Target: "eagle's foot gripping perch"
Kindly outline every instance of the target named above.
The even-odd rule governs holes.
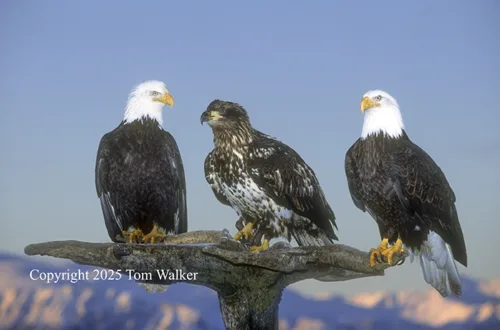
[[[393,261],[393,257],[394,255],[398,255],[404,252],[403,244],[401,240],[401,239],[398,238],[395,243],[395,244],[390,247],[384,251],[382,253],[383,256],[387,258],[387,260],[388,264],[392,266],[394,264]]]
[[[142,239],[144,235],[141,229],[135,229],[132,231],[123,231],[122,234],[126,241],[128,241],[128,243],[133,243],[140,242]]]
[[[157,224],[155,224],[151,232],[143,237],[143,242],[145,243],[149,243],[153,244],[156,242],[161,242],[167,235],[164,233],[162,233],[160,232]]]
[[[386,238],[384,238],[381,242],[377,248],[374,248],[370,249],[369,253],[370,255],[370,266],[373,267],[376,265],[378,259],[379,260],[381,258],[382,252],[388,249],[388,239]]]
[[[253,227],[253,223],[249,222],[248,222],[242,230],[241,230],[234,236],[234,240],[238,240],[242,237],[246,240],[248,241],[250,238],[252,234]]]
[[[262,245],[254,246],[250,246],[249,249],[253,252],[258,252],[265,251],[269,249],[269,241],[268,239],[264,239],[264,241]]]
[[[393,265],[393,259],[394,255],[398,255],[404,252],[402,240],[398,238],[394,244],[390,248],[388,245],[388,239],[384,238],[376,249],[370,249],[370,266],[373,267],[376,265],[377,261],[381,259],[381,257],[386,257],[388,265]]]

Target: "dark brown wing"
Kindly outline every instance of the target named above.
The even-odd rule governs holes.
[[[110,133],[103,135],[100,141],[96,160],[95,173],[95,183],[97,195],[99,197],[106,227],[109,235],[112,240],[115,241],[117,235],[121,235],[123,230],[123,224],[117,211],[119,208],[119,202],[116,195],[111,190],[109,186],[109,175],[110,167],[108,157],[110,153]]]
[[[281,142],[261,133],[257,132],[253,150],[254,157],[248,163],[249,171],[252,178],[276,203],[308,219],[324,231],[330,239],[338,240],[333,228],[337,229],[334,213],[327,201],[316,177],[314,172],[293,149]]]
[[[214,160],[212,156],[213,150],[205,157],[204,167],[205,177],[207,182],[210,186],[215,196],[220,203],[230,206],[229,202],[223,194],[220,188],[218,183],[215,179]]]
[[[388,193],[395,193],[401,203],[407,211],[418,216],[430,229],[438,234],[451,246],[455,259],[465,266],[467,265],[467,256],[464,238],[455,205],[456,197],[445,176],[440,168],[427,153],[408,139],[403,142],[403,147],[398,149],[398,152],[386,153],[382,163],[386,172],[391,179],[391,186],[386,188]]]
[[[360,152],[360,142],[358,139],[349,149],[346,153],[345,160],[345,171],[347,179],[348,186],[352,200],[357,207],[364,212],[367,210],[364,204],[362,195],[361,190],[362,189],[360,176],[356,161]]]
[[[185,175],[182,158],[177,144],[173,136],[168,131],[164,131],[165,144],[167,152],[172,155],[170,162],[172,169],[171,175],[173,188],[170,192],[173,195],[169,197],[172,201],[172,209],[177,211],[175,213],[179,222],[176,234],[185,233],[188,229],[187,201],[186,194],[186,184]]]

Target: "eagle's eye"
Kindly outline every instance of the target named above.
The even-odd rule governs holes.
[[[153,96],[158,96],[160,93],[156,91],[152,91],[151,94]]]
[[[373,98],[374,100],[374,101],[378,102],[383,98],[381,97],[383,96],[379,95]]]

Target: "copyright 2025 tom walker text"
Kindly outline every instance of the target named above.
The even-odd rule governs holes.
[[[153,272],[137,272],[133,269],[117,270],[102,269],[84,270],[70,270],[54,272],[46,271],[42,271],[39,269],[32,269],[29,274],[30,280],[39,281],[46,283],[54,283],[65,282],[76,283],[80,281],[90,281],[94,280],[101,281],[109,281],[120,280],[123,278],[136,281],[149,281],[155,279],[170,281],[193,281],[197,280],[198,272],[186,272],[180,269],[171,270],[169,269],[159,269]]]

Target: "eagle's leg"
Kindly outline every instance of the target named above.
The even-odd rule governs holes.
[[[387,258],[387,261],[389,265],[393,265],[393,257],[396,253],[396,255],[400,254],[404,252],[403,243],[402,241],[399,237],[394,244],[392,246],[381,252],[383,256]]]
[[[250,246],[249,249],[253,252],[259,252],[264,251],[269,249],[269,240],[266,238],[264,238],[263,244],[258,246]]]
[[[381,257],[382,253],[388,249],[388,238],[384,238],[381,242],[377,248],[374,248],[370,249],[369,253],[370,255],[370,266],[373,267],[376,265],[376,261]]]
[[[144,235],[141,229],[135,229],[135,227],[133,231],[122,231],[122,234],[125,239],[128,240],[129,243],[135,243],[140,241]]]
[[[253,228],[253,224],[252,222],[248,222],[243,229],[238,232],[234,237],[234,240],[239,240],[242,236],[245,240],[249,240],[250,236],[251,238]]]
[[[157,243],[158,242],[165,238],[167,236],[164,232],[160,232],[159,228],[157,224],[154,224],[154,226],[151,232],[143,237],[143,242],[145,243],[149,243],[154,244],[156,240]]]
[[[244,227],[243,222],[243,218],[241,217],[236,221],[235,226],[238,231],[242,230]]]
[[[249,241],[249,245],[252,246],[260,244],[262,241],[262,237],[263,239],[264,234],[262,230],[258,230],[254,233],[254,237]]]

